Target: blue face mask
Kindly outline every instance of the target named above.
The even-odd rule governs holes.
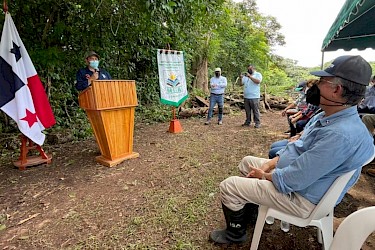
[[[95,61],[89,61],[89,63],[90,67],[98,70],[99,62],[98,60],[93,60]]]

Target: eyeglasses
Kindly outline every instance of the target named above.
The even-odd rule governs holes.
[[[322,83],[326,82],[332,84],[336,84],[334,82],[330,81],[329,81],[325,79],[320,78],[318,82],[315,84],[320,85]]]

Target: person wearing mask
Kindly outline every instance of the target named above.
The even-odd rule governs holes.
[[[375,137],[374,133],[375,125],[375,114],[364,114],[361,119],[362,119],[362,121],[365,125],[368,130],[368,131],[370,134],[374,139],[374,145],[375,143]],[[375,168],[370,168],[367,170],[367,174],[373,177],[375,177]]]
[[[258,205],[264,205],[301,218],[307,218],[336,179],[338,177],[350,171],[355,170],[353,175],[342,192],[336,204],[340,203],[343,197],[350,187],[354,185],[360,176],[362,166],[374,153],[374,147],[372,138],[358,115],[356,106],[363,97],[371,76],[371,65],[360,56],[347,56],[337,57],[326,70],[311,72],[311,74],[320,77],[319,81],[309,89],[306,95],[307,102],[321,107],[323,111],[312,118],[306,126],[302,135],[296,140],[287,144],[285,148],[277,152],[277,156],[272,159],[266,159],[253,156],[247,156],[243,158],[238,167],[243,176],[231,176],[220,183],[220,194],[222,207],[226,222],[226,228],[212,231],[209,235],[209,239],[218,244],[226,244],[241,243],[247,241],[246,229],[252,214],[256,214],[258,210]],[[250,223],[256,223],[253,218]]]
[[[248,70],[245,74],[241,75],[242,79],[241,82],[244,87],[244,104],[246,115],[246,119],[242,126],[250,126],[252,121],[251,116],[251,112],[253,115],[253,119],[255,124],[254,127],[259,128],[261,127],[260,118],[259,104],[260,98],[260,84],[262,80],[262,76],[261,73],[257,72],[254,65],[249,65]]]
[[[368,113],[371,114],[375,114],[375,85],[374,87],[375,80],[375,76],[373,76],[371,81],[369,85],[366,89],[366,91],[364,99],[362,100],[358,106],[358,114],[359,112],[361,116]]]
[[[108,80],[112,79],[111,75],[108,72],[101,68],[99,68],[99,61],[100,57],[97,53],[93,51],[90,51],[86,53],[85,58],[86,67],[78,70],[78,71],[76,75],[76,89],[80,91],[81,91],[85,89],[91,85],[91,81],[96,80]]]
[[[283,116],[287,116],[287,118],[291,115],[292,115],[298,112],[299,110],[299,106],[303,105],[307,105],[305,99],[305,93],[307,90],[307,81],[303,81],[298,84],[298,85],[294,90],[299,93],[298,97],[295,102],[291,103],[283,110],[282,111],[281,115]]]
[[[221,75],[221,69],[219,68],[215,68],[215,76],[210,79],[210,88],[211,90],[210,99],[209,109],[208,113],[207,120],[204,125],[208,125],[211,123],[211,119],[213,115],[213,110],[217,103],[218,105],[218,125],[222,125],[223,123],[223,117],[224,99],[224,95],[225,89],[227,85],[227,78]]]

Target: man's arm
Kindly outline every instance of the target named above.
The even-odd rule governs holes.
[[[247,176],[245,177],[252,178],[265,179],[271,181],[272,183],[272,175],[271,170],[275,169],[276,166],[279,160],[279,156],[276,156],[271,160],[265,163],[259,168],[257,168],[250,166],[251,170]]]
[[[76,75],[76,89],[80,91],[85,89],[89,86],[88,82],[88,78],[87,80],[85,73],[81,70],[79,70]]]
[[[219,81],[218,87],[222,88],[226,88],[227,84],[227,78],[226,77],[222,77],[221,80],[223,81]]]
[[[259,73],[258,75],[257,72],[255,74],[251,75],[248,73],[247,72],[247,77],[251,80],[256,84],[260,84],[260,83],[262,79]]]
[[[288,193],[304,189],[324,176],[332,171],[343,163],[347,159],[349,155],[352,155],[355,148],[344,146],[342,145],[349,145],[347,138],[338,132],[334,131],[330,131],[327,133],[323,133],[314,135],[314,143],[297,158],[289,163],[289,165],[284,165],[284,163],[288,163],[288,156],[283,157],[285,152],[281,154],[281,160],[279,161],[280,167],[276,169],[272,173],[272,179],[275,186],[279,192]],[[299,143],[298,146],[302,151],[303,143]]]

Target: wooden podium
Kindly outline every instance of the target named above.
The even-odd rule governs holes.
[[[135,81],[129,80],[99,80],[91,82],[91,86],[80,93],[78,98],[80,107],[85,110],[89,119],[102,155],[95,158],[98,162],[106,166],[111,167],[116,165],[127,159],[139,157],[138,153],[132,151],[133,147],[134,121],[135,108],[137,105],[137,98],[136,94]]]

